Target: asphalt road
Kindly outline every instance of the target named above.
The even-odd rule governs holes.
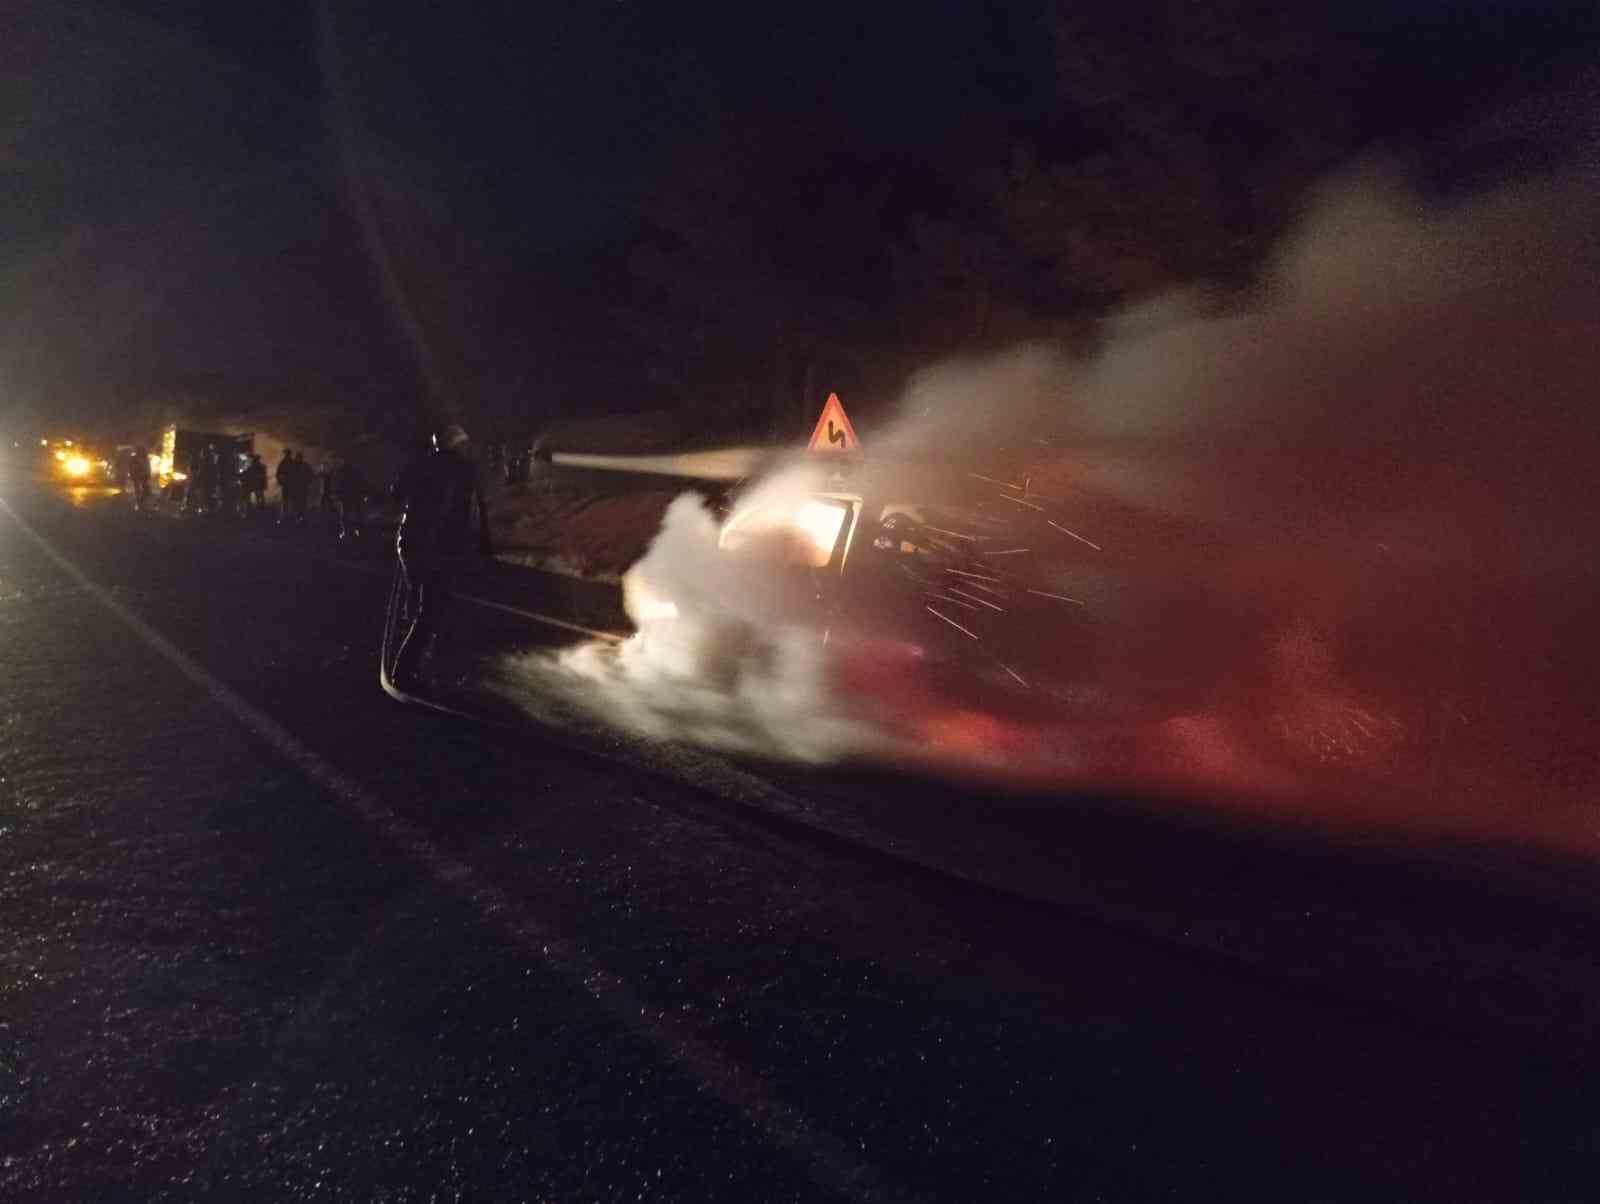
[[[1400,848],[1238,827],[1154,800],[1003,795],[883,773],[802,774],[632,741],[598,729],[462,723],[395,706],[377,690],[374,649],[388,579],[379,556],[342,556],[311,538],[131,516],[109,501],[0,490],[0,649],[0,1196],[7,1199],[1008,1200],[1589,1200],[1600,1165],[1600,1110],[1593,1101],[1600,972],[1588,868],[1464,848]],[[617,623],[613,597],[572,583],[504,570],[472,586],[476,597],[582,627]],[[467,603],[458,622],[458,657],[582,638],[505,609]]]

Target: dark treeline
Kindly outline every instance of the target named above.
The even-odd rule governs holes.
[[[532,247],[523,267],[470,271],[471,245],[491,259],[497,252],[442,214],[432,229],[449,229],[421,277],[473,281],[469,296],[441,297],[431,321],[457,356],[448,374],[487,421],[531,425],[550,415],[635,409],[676,410],[697,424],[792,438],[830,389],[871,403],[892,396],[906,372],[936,357],[1038,337],[1083,339],[1099,316],[1126,300],[1181,283],[1226,289],[1245,284],[1319,178],[1362,155],[1392,159],[1442,199],[1542,166],[1560,148],[1562,119],[1499,122],[1496,115],[1577,89],[1594,50],[1594,20],[1575,7],[1524,5],[1285,5],[1255,0],[1140,0],[1115,6],[1055,3],[975,5],[920,32],[901,17],[837,31],[833,9],[780,20],[783,49],[741,27],[725,31],[718,51],[655,30],[652,87],[683,105],[598,230],[563,247]],[[830,38],[862,41],[855,53]]]
[[[1023,0],[870,7],[826,0],[768,5],[486,4],[447,14],[351,0],[274,18],[270,37],[191,7],[196,26],[175,27],[159,4],[117,4],[117,20],[75,21],[48,7],[12,42],[17,133],[0,282],[0,358],[10,407],[126,416],[158,406],[213,411],[342,406],[357,425],[412,430],[444,409],[492,437],[519,437],[556,418],[670,409],[700,430],[791,438],[830,389],[870,409],[929,359],[1034,337],[1083,340],[1111,307],[1170,285],[1243,286],[1318,179],[1358,156],[1384,155],[1444,200],[1571,152],[1563,130],[1593,105],[1597,9],[1563,0],[1351,0],[1287,5],[1260,0]]]

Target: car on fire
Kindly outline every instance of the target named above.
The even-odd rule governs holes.
[[[767,617],[813,631],[845,675],[873,688],[981,694],[989,706],[1024,707],[1046,703],[1057,709],[1088,652],[1093,617],[1088,595],[1098,575],[1097,547],[1054,517],[1055,507],[1021,485],[932,465],[867,463],[840,458],[820,459],[797,474],[805,483],[794,489],[758,484],[732,496],[716,538],[721,555],[760,564],[762,587],[763,603],[778,612]],[[674,622],[679,608],[646,574],[625,579],[626,606],[638,623]]]

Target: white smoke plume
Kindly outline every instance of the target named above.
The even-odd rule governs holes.
[[[1227,305],[1197,293],[1174,293],[1131,308],[1107,322],[1101,351],[1079,359],[1045,346],[1026,347],[988,360],[938,364],[911,381],[894,443],[903,452],[1025,440],[1041,432],[1071,450],[1078,478],[1150,504],[1253,525],[1270,505],[1299,521],[1332,510],[1369,519],[1456,499],[1465,475],[1496,487],[1527,476],[1586,481],[1600,426],[1586,419],[1595,359],[1593,301],[1600,270],[1600,174],[1583,172],[1522,185],[1443,211],[1426,206],[1387,172],[1370,170],[1326,185],[1268,265],[1252,294]]]
[[[1085,557],[1082,580],[1102,583],[1075,698],[1111,698],[1183,661],[1183,684],[1159,710],[1118,712],[1116,733],[1086,721],[1082,707],[1006,746],[1005,756],[1094,784],[1153,780],[1334,798],[1352,817],[1593,846],[1592,799],[1600,783],[1600,558],[1600,411],[1600,176],[1589,170],[1553,175],[1443,208],[1423,203],[1390,172],[1371,170],[1326,185],[1244,298],[1182,293],[1154,299],[1107,322],[1097,351],[1075,355],[1047,344],[933,366],[909,381],[893,427],[867,439],[890,475],[900,457],[939,457],[953,473],[998,462],[1109,532],[1103,558]],[[760,558],[719,554],[716,521],[694,500],[680,500],[628,582],[639,638],[615,653],[587,647],[565,655],[560,670],[594,709],[645,733],[815,761],[899,751],[876,699],[842,692],[822,648]],[[792,467],[761,487],[804,495],[817,483]],[[677,620],[657,623],[649,606],[671,599]],[[1182,605],[1149,607],[1154,582]]]
[[[869,754],[882,742],[865,713],[831,691],[817,628],[806,620],[803,597],[796,596],[793,575],[772,571],[783,552],[781,532],[771,533],[775,546],[729,555],[719,549],[720,524],[697,494],[684,494],[669,506],[656,540],[624,579],[624,604],[639,634],[619,646],[602,641],[580,645],[553,658],[538,654],[515,662],[514,675],[563,700],[650,738],[685,740],[721,749],[816,763]],[[821,484],[816,467],[799,463],[771,475],[740,500],[751,510],[802,504]]]

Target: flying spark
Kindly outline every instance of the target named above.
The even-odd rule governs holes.
[[[1062,595],[1037,590],[1029,589],[1027,593],[1065,602],[1080,606],[1087,605],[1081,600]]]
[[[1097,551],[1102,551],[1101,546],[1070,530],[1051,520],[1047,520],[1049,525]]]
[[[1024,486],[997,479],[977,473],[968,473],[972,477],[990,483],[1000,485],[1007,488],[1021,490]]]
[[[977,635],[952,619],[929,606],[924,608],[932,614],[969,637],[975,640],[980,639]]]
[[[1005,500],[1010,501],[1035,511],[1042,512],[1044,507],[1024,500],[1019,498],[1014,498],[1002,493],[1001,497]]]
[[[970,594],[968,594],[957,588],[951,587],[949,592],[998,612],[1004,612],[1004,608]]]

